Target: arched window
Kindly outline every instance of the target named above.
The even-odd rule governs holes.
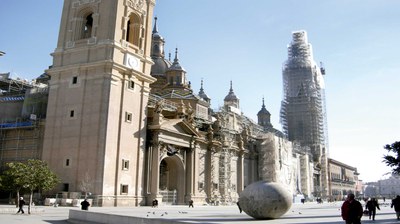
[[[134,45],[139,46],[140,42],[140,35],[141,21],[140,17],[136,14],[132,13],[127,24],[127,30],[126,41]]]
[[[83,30],[82,35],[83,33],[82,37],[85,38],[90,38],[92,34],[93,21],[93,17],[92,15],[94,14],[90,14],[85,18],[84,23]]]
[[[90,38],[94,35],[92,33],[94,21],[93,16],[93,12],[94,11],[89,8],[85,8],[81,10],[80,10],[76,16],[76,20],[75,35],[74,34],[75,40],[77,40]]]

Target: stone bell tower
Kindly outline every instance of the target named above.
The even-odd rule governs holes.
[[[64,3],[57,47],[53,54],[53,65],[47,72],[51,77],[44,143],[42,157],[62,180],[57,192],[78,192],[90,195],[93,199],[93,205],[106,206],[137,206],[143,203],[146,192],[143,188],[144,153],[146,134],[146,108],[150,90],[149,85],[156,80],[150,76],[152,62],[150,53],[153,11],[155,0],[65,0]]]

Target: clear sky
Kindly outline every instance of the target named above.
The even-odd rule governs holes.
[[[174,48],[178,46],[180,63],[186,70],[195,92],[199,91],[201,78],[204,80],[204,89],[211,99],[212,107],[216,109],[223,104],[223,100],[229,91],[229,84],[232,79],[234,92],[240,99],[241,108],[244,114],[256,121],[256,114],[261,108],[263,96],[267,109],[271,112],[273,126],[280,130],[279,113],[282,96],[282,65],[287,58],[287,46],[291,40],[291,32],[299,30],[307,30],[309,42],[313,45],[314,58],[317,63],[322,61],[326,70],[325,79],[330,153],[330,157],[357,168],[363,181],[375,181],[381,179],[383,174],[391,170],[382,161],[382,157],[386,152],[382,146],[400,140],[400,55],[400,1],[396,0],[276,0],[250,0],[246,1],[230,0],[157,0],[155,14],[158,18],[159,33],[166,39],[166,52],[174,53]],[[30,80],[42,74],[46,68],[52,64],[51,54],[56,47],[63,0],[0,0],[0,50],[7,53],[0,58],[0,72],[11,72],[12,76]]]

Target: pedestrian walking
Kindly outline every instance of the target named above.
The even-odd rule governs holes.
[[[363,214],[363,208],[360,202],[355,199],[355,195],[351,193],[349,194],[348,194],[347,198],[341,207],[341,215],[346,224],[360,224],[361,222],[361,218]]]
[[[190,207],[194,208],[193,201],[194,200],[189,200],[189,209]]]
[[[23,197],[20,197],[18,205],[19,207],[19,211],[18,209],[17,215],[20,211],[23,215],[24,213],[23,206],[25,205],[25,201],[24,201]]]
[[[371,198],[366,204],[366,208],[368,211],[369,218],[370,220],[372,215],[372,220],[375,220],[376,210],[376,209],[380,210],[380,208],[378,202],[375,198]]]
[[[81,202],[81,209],[84,210],[88,210],[88,209],[90,205],[90,204],[87,200],[86,198],[85,200]]]
[[[152,206],[154,208],[158,207],[158,200],[157,199],[153,199]]]
[[[397,220],[400,220],[400,195],[397,195],[395,199],[392,200],[391,208],[393,208],[393,206],[396,213]]]

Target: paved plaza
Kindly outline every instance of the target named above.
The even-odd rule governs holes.
[[[195,206],[193,209],[186,206],[159,206],[158,208],[144,207],[119,208],[115,207],[91,207],[89,212],[96,212],[119,215],[141,217],[149,220],[145,223],[151,223],[151,220],[158,219],[158,223],[163,223],[159,221],[167,219],[176,223],[191,223],[214,224],[231,224],[252,223],[256,224],[263,223],[300,223],[304,224],[311,223],[344,223],[340,216],[340,210],[341,202],[317,204],[313,202],[303,204],[294,204],[290,210],[285,215],[278,219],[272,220],[255,220],[244,213],[239,213],[237,206]],[[28,223],[37,224],[67,224],[69,210],[79,210],[79,207],[53,207],[35,206],[31,215],[27,215],[27,206],[25,209],[26,213],[23,215],[19,214],[15,214],[15,207],[4,205],[0,205],[0,217],[1,223],[10,224],[24,224]],[[396,223],[400,224],[395,218],[395,214],[388,204],[381,204],[381,210],[377,211],[376,221],[369,220],[365,215],[362,220],[362,223]]]

